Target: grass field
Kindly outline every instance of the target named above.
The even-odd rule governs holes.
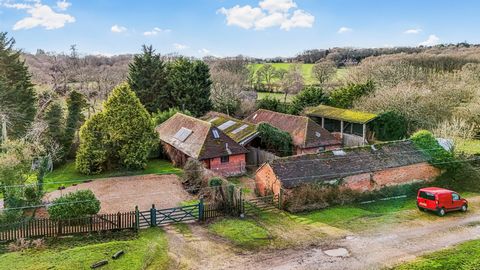
[[[11,269],[27,269],[31,270],[56,269],[90,269],[90,265],[96,262],[104,259],[108,259],[108,264],[100,269],[167,269],[169,260],[168,253],[168,245],[164,231],[158,228],[154,228],[146,230],[142,230],[139,235],[128,238],[107,241],[89,242],[88,239],[80,239],[72,240],[64,239],[59,241],[67,241],[47,248],[36,250],[31,249],[23,251],[7,253],[0,255],[0,269],[10,270]],[[124,250],[125,254],[117,260],[112,260],[111,256],[119,250]]]
[[[312,84],[316,83],[316,81],[312,76],[312,69],[314,65],[315,64],[301,64],[302,66],[302,74],[306,84]],[[344,78],[348,71],[346,68],[338,68],[334,79],[338,80]],[[292,64],[293,63],[270,63],[277,69],[279,69],[288,70]],[[255,72],[262,66],[265,64],[253,64]]]
[[[73,184],[82,182],[86,180],[119,176],[133,175],[154,174],[180,174],[182,170],[173,166],[169,161],[156,159],[149,161],[145,170],[133,171],[124,171],[104,172],[97,175],[85,175],[76,171],[74,162],[69,162],[55,169],[45,177],[44,184],[46,191],[51,191],[57,189],[60,185],[69,186]]]
[[[423,256],[412,262],[395,267],[394,269],[399,270],[436,270],[434,269],[443,270],[473,270],[480,269],[480,240],[471,240],[473,241],[466,242],[452,248],[446,249]]]
[[[459,152],[463,152],[467,154],[473,155],[474,154],[480,154],[480,140],[476,140],[472,139],[473,140],[465,140],[457,141],[456,150]]]
[[[257,100],[260,100],[265,98],[268,97],[277,99],[283,102],[285,98],[285,94],[281,93],[275,93],[261,92],[257,92]],[[291,102],[293,98],[295,95],[288,94],[287,97],[287,102]]]

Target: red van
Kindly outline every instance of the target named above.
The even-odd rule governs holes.
[[[417,205],[420,210],[425,211],[434,211],[440,216],[444,216],[447,212],[459,210],[463,212],[466,212],[468,208],[468,201],[462,198],[461,198],[459,194],[453,191],[441,188],[433,187],[429,187],[427,188],[423,188],[418,191],[417,200]]]

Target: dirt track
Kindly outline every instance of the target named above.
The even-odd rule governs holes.
[[[192,236],[184,237],[168,229],[170,252],[178,263],[177,266],[189,269],[336,269],[381,269],[402,262],[414,259],[418,256],[466,241],[480,238],[480,213],[471,211],[466,214],[457,213],[448,215],[444,218],[433,221],[412,221],[386,228],[376,228],[360,234],[351,234],[345,238],[333,240],[319,240],[317,244],[308,248],[253,252],[239,252],[227,247],[227,244],[206,233],[205,229],[199,226],[192,226]],[[324,252],[336,248],[344,248],[348,250],[348,257],[330,257]],[[480,197],[475,197],[476,205],[480,201]],[[197,258],[198,254],[203,254]]]
[[[150,209],[151,205],[155,204],[157,209],[174,207],[183,201],[193,199],[185,190],[176,175],[145,175],[143,176],[138,176],[118,177],[98,180],[69,187],[62,191],[58,190],[47,194],[45,198],[49,201],[69,192],[78,190],[89,189],[93,191],[96,196],[101,202],[101,208],[100,213],[112,213],[128,211],[133,211],[137,204],[140,210],[145,210]]]

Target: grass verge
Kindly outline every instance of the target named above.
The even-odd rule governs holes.
[[[255,249],[263,247],[270,243],[270,236],[267,230],[256,223],[252,220],[240,219],[225,218],[217,221],[213,223],[209,224],[208,228],[210,232],[227,239],[233,243],[236,246],[247,249]]]
[[[473,270],[480,269],[480,240],[471,240],[473,241],[466,242],[451,248],[446,249],[423,256],[412,262],[397,266],[392,269],[399,270],[432,270],[436,269],[441,270]]]
[[[34,270],[39,269],[89,269],[91,264],[104,259],[108,259],[108,264],[100,269],[167,269],[169,262],[167,240],[164,231],[158,228],[154,228],[141,231],[137,237],[133,237],[129,239],[113,240],[105,242],[95,243],[78,241],[74,242],[67,240],[67,244],[58,243],[52,246],[42,249],[6,253],[0,256],[0,269],[29,269]],[[124,250],[125,254],[117,260],[112,260],[111,255],[120,250]]]

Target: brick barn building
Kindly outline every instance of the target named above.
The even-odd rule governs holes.
[[[442,172],[428,163],[428,158],[410,141],[398,141],[370,146],[351,148],[340,150],[282,158],[266,163],[256,171],[255,181],[258,191],[261,195],[272,194],[279,194],[281,187],[285,192],[286,197],[292,189],[304,184],[314,183],[335,184],[358,191],[370,191],[393,185],[405,184],[420,180],[431,181]]]
[[[294,154],[298,154],[315,153],[319,151],[336,149],[342,147],[341,140],[337,139],[328,131],[307,117],[286,114],[260,109],[255,112],[244,120],[244,121],[256,124],[265,123],[289,133],[293,141],[294,147]]]
[[[245,164],[247,149],[242,146],[226,135],[219,129],[210,123],[196,118],[179,113],[177,113],[155,129],[158,134],[165,152],[176,166],[183,166],[189,157],[197,159],[203,162],[206,168],[226,176],[236,175],[244,173],[246,169]]]

